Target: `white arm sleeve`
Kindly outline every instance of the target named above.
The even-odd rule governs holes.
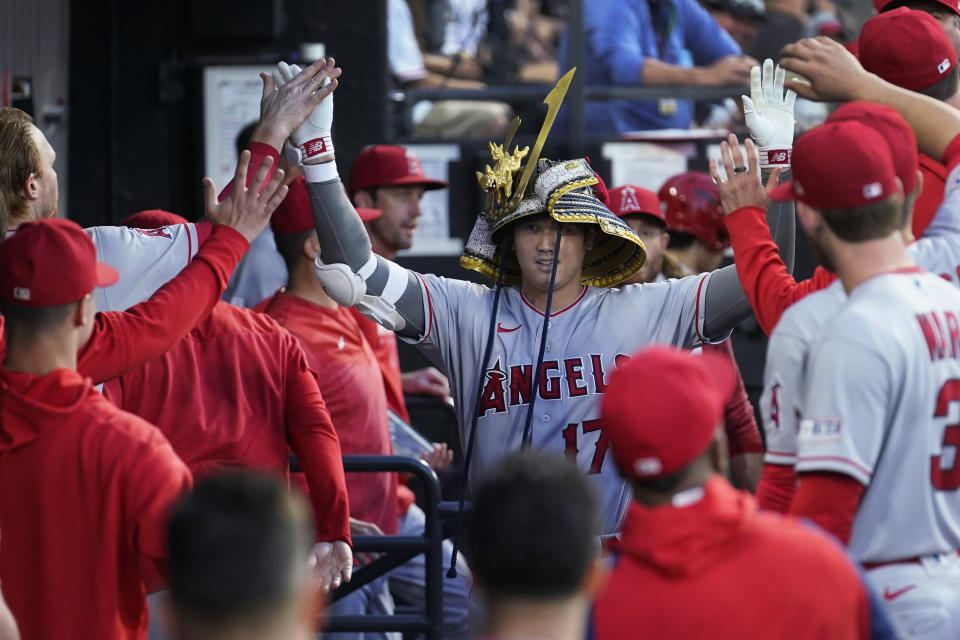
[[[191,261],[198,251],[197,231],[194,224],[182,224],[150,230],[143,230],[111,226],[94,227],[86,229],[96,247],[98,260],[111,266],[119,272],[118,283],[107,288],[97,288],[94,293],[97,311],[123,311],[150,298],[161,286],[174,277]]]

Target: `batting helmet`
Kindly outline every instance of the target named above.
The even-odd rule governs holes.
[[[659,200],[664,203],[668,230],[691,234],[711,250],[723,250],[731,245],[725,226],[723,213],[717,188],[710,175],[703,172],[686,172],[672,177],[665,182],[658,193]]]

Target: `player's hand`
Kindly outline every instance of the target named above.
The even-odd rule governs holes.
[[[325,161],[332,158],[334,152],[331,136],[333,117],[333,96],[331,95],[320,103],[291,135],[292,144],[286,150],[296,152],[295,161],[291,164],[312,163]],[[289,65],[281,61],[272,75],[277,86],[282,87],[304,73],[297,64]],[[327,87],[331,81],[327,77],[322,86]]]
[[[250,151],[244,150],[240,155],[229,196],[221,202],[217,202],[217,189],[212,179],[206,176],[203,180],[206,216],[211,222],[232,227],[251,242],[265,229],[273,212],[286,196],[289,187],[283,185],[284,170],[277,170],[269,181],[263,185],[273,161],[273,157],[265,156],[248,187],[247,179]]]
[[[350,517],[349,521],[351,538],[362,536],[382,536],[386,534],[375,524]],[[361,564],[368,564],[381,555],[376,553],[359,553],[357,557]]]
[[[882,82],[877,77],[863,69],[856,57],[843,46],[831,38],[821,37],[804,39],[782,48],[780,66],[801,76],[806,80],[794,79],[785,81],[784,86],[806,99],[824,102],[837,102],[864,99],[871,83]]]
[[[772,60],[768,59],[763,62],[762,73],[760,66],[754,66],[750,73],[751,97],[742,96],[745,122],[752,137],[758,146],[761,170],[789,166],[794,134],[795,120],[793,110],[796,97],[796,92],[790,90],[784,91],[785,70],[779,66],[775,68]]]
[[[333,58],[319,60],[281,84],[275,79],[280,77],[265,73],[260,74],[263,84],[263,92],[261,100],[261,121],[250,140],[264,142],[281,151],[283,142],[297,130],[320,104],[336,89],[341,70],[335,66],[335,62]]]
[[[342,584],[350,581],[352,576],[353,560],[352,550],[346,542],[340,540],[333,542],[318,542],[313,549],[311,564],[314,568],[318,584],[324,593],[337,588]]]
[[[446,400],[449,396],[450,392],[448,379],[433,366],[402,374],[401,379],[403,393],[411,395],[426,395],[433,396]]]
[[[710,86],[744,85],[748,83],[750,75],[750,69],[759,63],[750,56],[740,55],[729,55],[706,67],[702,67],[700,75],[701,79],[700,84]]]
[[[769,192],[776,186],[781,169],[775,169],[771,172],[766,189],[761,180],[758,154],[753,141],[748,138],[745,142],[745,151],[742,150],[734,134],[730,134],[727,141],[721,143],[721,157],[726,176],[725,180],[720,173],[716,158],[710,158],[710,172],[717,185],[724,213],[728,214],[740,208],[750,206],[765,208],[770,204]],[[735,168],[746,168],[746,171],[735,171]]]
[[[421,459],[425,461],[434,471],[439,471],[449,466],[453,460],[453,451],[449,449],[447,443],[439,443],[433,442],[433,452],[421,455]]]

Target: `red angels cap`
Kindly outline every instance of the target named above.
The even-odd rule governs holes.
[[[634,478],[657,478],[675,473],[698,457],[706,449],[723,417],[724,407],[734,390],[736,378],[732,363],[724,357],[709,353],[696,355],[670,347],[655,346],[639,351],[611,374],[609,383],[601,402],[601,416],[614,458],[622,474]]]
[[[891,83],[909,90],[918,91],[931,87],[945,77],[957,64],[956,54],[943,29],[935,18],[926,12],[900,7],[882,13],[867,20],[860,34],[858,56],[864,68]]]
[[[159,209],[152,209],[134,213],[127,217],[122,223],[125,227],[137,229],[157,229],[166,226],[171,226],[189,223],[186,219],[174,213]]]
[[[910,193],[916,188],[919,163],[916,139],[912,129],[894,108],[874,103],[856,101],[842,104],[827,118],[826,122],[858,121],[877,131],[886,141],[890,148],[896,174],[901,181],[905,193]]]
[[[904,6],[910,0],[873,0],[874,9],[879,13],[887,11]],[[941,5],[960,16],[960,0],[930,0],[933,2]]]
[[[83,229],[74,222],[59,218],[46,218],[21,224],[15,233],[0,245],[0,301],[27,307],[52,307],[77,301],[93,291],[96,286],[108,286],[117,282],[119,275],[113,268],[96,260],[96,250],[92,241]]]
[[[449,186],[447,182],[430,178],[425,175],[421,164],[413,152],[403,147],[390,145],[374,145],[364,149],[356,158],[351,169],[349,193],[352,197],[357,191],[378,187],[413,185],[423,186],[427,190],[443,189]]]
[[[854,208],[886,199],[896,192],[896,177],[890,147],[878,132],[865,124],[853,121],[828,122],[801,135],[794,145],[792,161],[793,179],[774,188],[769,196],[774,200],[797,200],[819,209],[836,208]]]
[[[296,233],[312,229],[315,225],[305,179],[302,175],[290,182],[288,192],[285,198],[274,212],[271,218],[271,227],[274,233],[278,235]],[[357,208],[358,213],[362,221],[366,222],[381,216],[381,211],[377,209]]]
[[[642,187],[627,184],[613,189],[609,191],[609,208],[616,215],[622,218],[627,215],[636,214],[643,214],[652,216],[666,225],[666,218],[656,193]]]

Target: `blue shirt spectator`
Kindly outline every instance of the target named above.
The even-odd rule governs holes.
[[[656,84],[699,85],[748,84],[749,68],[756,62],[741,55],[740,47],[695,0],[593,0],[584,9],[585,38],[584,68],[587,84],[593,86]],[[662,99],[653,101],[589,101],[586,106],[586,120],[590,133],[611,134],[636,130],[668,128],[689,128],[694,107],[690,101]],[[566,65],[561,65],[561,73],[567,69]],[[565,42],[562,49],[566,57]]]

